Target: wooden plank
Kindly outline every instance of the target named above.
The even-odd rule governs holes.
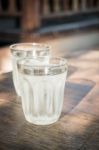
[[[97,7],[99,10],[99,0],[97,0]]]
[[[91,8],[93,8],[93,1],[95,0],[90,0],[89,3],[90,3],[89,6]]]
[[[54,10],[55,12],[59,12],[60,11],[60,7],[59,0],[54,0]]]
[[[9,12],[2,12],[4,11],[0,12],[0,16],[4,17],[8,17],[6,16],[11,17],[17,17],[17,16],[21,17],[22,13],[23,12],[13,12],[15,13]]]
[[[78,4],[78,0],[73,0],[73,10],[74,12],[79,10]]]
[[[22,4],[22,13],[21,22],[21,26],[24,31],[30,31],[38,27],[39,27],[40,23],[39,12],[39,0],[27,0],[29,1],[25,0],[24,0]]]
[[[95,133],[96,129],[99,125],[99,121],[97,119],[91,126],[91,121],[96,118],[92,115],[79,112],[77,113],[70,113],[66,114],[66,107],[64,110],[60,119],[55,123],[49,126],[37,126],[29,123],[25,120],[24,115],[22,109],[21,103],[17,103],[14,97],[15,93],[11,92],[13,91],[13,86],[12,88],[9,86],[12,80],[11,76],[10,72],[9,74],[6,74],[0,78],[0,90],[1,88],[0,95],[0,145],[0,149],[4,149],[9,150],[13,149],[15,150],[28,149],[33,150],[31,149],[50,150],[54,149],[61,150],[59,149],[66,150],[73,150],[80,149],[89,138],[91,138],[94,133]],[[74,104],[76,99],[77,103],[82,100],[82,99],[91,89],[91,85],[90,83],[85,81],[85,82],[75,84],[77,83],[71,83],[69,82],[67,87],[66,88],[66,89],[68,93],[68,98],[65,94],[65,101],[69,101],[67,102]],[[5,98],[1,97],[2,92],[4,92],[6,96]],[[65,103],[64,105],[68,108],[68,107]],[[8,96],[7,93],[11,93]],[[11,98],[12,95],[14,99]]]
[[[0,15],[2,11],[1,0],[0,1]]]
[[[93,4],[94,4],[94,0],[89,0],[91,1],[86,1],[87,7],[87,9],[90,9],[95,8]]]
[[[16,13],[17,12],[15,0],[9,0],[9,3],[8,12],[13,14],[15,12]]]
[[[49,14],[50,11],[49,6],[48,0],[44,0],[43,3],[43,7],[42,5],[43,9],[43,14],[47,14],[45,15]]]
[[[83,12],[85,9],[86,11],[86,0],[82,0],[81,3]]]
[[[69,9],[69,0],[65,0],[63,1],[64,5],[64,11],[70,10]]]
[[[0,101],[1,106],[0,115],[0,122],[1,120],[0,127],[0,149],[4,149],[8,150],[13,149],[17,150],[20,149],[32,149],[33,148],[42,150],[47,149],[49,150],[57,148],[57,150],[61,150],[59,149],[66,150],[64,149],[70,150],[68,149],[73,150],[80,149],[81,147],[85,147],[86,145],[85,143],[89,141],[88,139],[93,138],[91,137],[95,134],[96,128],[99,133],[99,123],[98,121],[94,122],[90,122],[94,119],[93,116],[81,113],[79,113],[75,115],[68,115],[64,117],[64,119],[50,126],[38,126],[32,125],[25,121],[24,118],[20,105],[12,103],[8,103],[3,100]],[[96,138],[94,135],[94,142],[98,140],[98,139],[97,135]],[[89,147],[87,144],[87,147],[91,148],[86,150],[90,150],[93,145],[92,143]],[[96,146],[99,146],[99,143],[97,142]],[[3,118],[1,117],[3,114]],[[87,149],[82,149],[85,150]]]
[[[90,13],[95,12],[99,12],[99,9],[97,8],[93,8],[91,9],[87,9],[79,11],[66,11],[59,13],[61,12],[57,13],[59,12],[45,15],[41,15],[40,18],[43,19],[57,18],[59,17],[72,15],[79,14],[79,15],[83,13]]]
[[[85,143],[81,149],[82,150],[99,150],[99,127],[97,126],[96,125],[95,132],[91,138],[89,139],[91,140],[89,140]]]

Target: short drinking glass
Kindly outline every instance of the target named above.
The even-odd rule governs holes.
[[[49,57],[49,61],[48,62],[44,62],[44,58],[43,57],[39,57],[36,59],[25,59],[19,60],[17,64],[20,81],[21,88],[22,104],[23,111],[25,116],[26,120],[34,124],[41,125],[46,125],[51,124],[57,121],[60,116],[62,110],[62,106],[64,97],[64,91],[65,83],[67,72],[67,62],[64,58]]]
[[[50,47],[48,45],[37,43],[19,43],[17,44],[11,45],[10,47],[12,55],[12,59],[13,73],[13,80],[15,89],[18,96],[20,96],[20,88],[18,75],[17,66],[17,61],[23,58],[30,58],[35,57],[35,58],[39,56],[45,56],[44,58],[46,62],[50,54]]]

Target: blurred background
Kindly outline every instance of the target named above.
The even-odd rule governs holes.
[[[99,49],[99,0],[0,0],[0,73],[5,72],[11,70],[11,64],[10,59],[11,61],[10,52],[8,46],[11,44],[19,42],[45,42],[51,44],[53,49],[53,53],[56,55],[60,55],[69,57],[73,50],[77,50],[90,49],[98,47]]]

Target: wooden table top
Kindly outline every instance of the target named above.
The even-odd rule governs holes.
[[[95,35],[92,33],[88,34],[81,36],[66,37],[54,39],[48,43],[52,45],[53,49],[52,53],[56,56],[63,56],[69,58],[69,70],[68,77],[65,89],[64,103],[62,113],[60,119],[55,123],[51,125],[47,126],[38,126],[28,123],[25,119],[23,114],[21,105],[20,101],[18,101],[15,93],[13,84],[12,79],[12,72],[0,75],[0,150],[99,150],[99,44],[97,48],[92,49],[90,48],[87,49],[83,46],[87,47],[89,43],[92,43],[94,38],[95,43],[99,43],[99,32],[95,33]],[[9,56],[4,54],[4,49],[0,58],[0,62],[4,62],[8,59],[2,58],[5,56]],[[3,65],[3,70],[9,64],[7,61],[6,65]],[[81,50],[76,48],[76,46],[80,46]],[[73,43],[75,43],[75,48],[73,44]],[[8,48],[6,50],[8,53]]]
[[[74,80],[68,81],[67,82],[65,89],[65,95],[63,108],[61,117],[60,118],[57,122],[51,125],[43,126],[38,126],[28,123],[25,119],[22,110],[21,104],[17,99],[14,89],[12,79],[12,73],[8,73],[6,74],[0,75],[0,150],[94,150],[99,150],[99,118],[94,115],[88,112],[90,112],[89,108],[84,107],[83,104],[82,105],[82,109],[86,108],[85,112],[80,109],[81,105],[80,104],[83,103],[84,99],[88,99],[88,95],[93,92],[95,93],[94,89],[96,85],[94,81],[79,78]],[[89,106],[91,104],[87,102]],[[69,74],[71,74],[70,71]]]

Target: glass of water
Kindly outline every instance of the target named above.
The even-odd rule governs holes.
[[[46,125],[51,124],[57,121],[60,116],[61,113],[64,96],[64,90],[67,72],[67,62],[65,59],[61,58],[49,57],[49,61],[45,62],[43,57],[39,57],[36,59],[23,59],[19,60],[17,64],[20,81],[21,88],[22,104],[23,110],[26,120],[34,124],[41,125]]]
[[[12,59],[13,73],[13,79],[15,90],[18,96],[22,96],[20,94],[20,87],[18,75],[17,66],[17,61],[23,58],[28,58],[32,57],[30,58],[34,57],[35,58],[39,56],[44,56],[44,60],[47,61],[50,54],[50,46],[44,44],[36,43],[19,43],[17,44],[11,45],[10,47],[12,55]]]

